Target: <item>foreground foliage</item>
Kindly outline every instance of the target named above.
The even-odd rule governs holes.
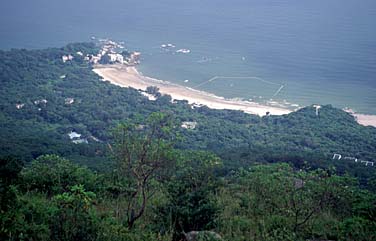
[[[1,186],[2,197],[0,218],[1,226],[0,234],[2,240],[181,240],[188,231],[212,230],[221,235],[224,240],[296,240],[319,239],[342,240],[374,240],[376,236],[376,202],[376,194],[359,189],[355,180],[347,176],[340,177],[323,170],[309,171],[298,171],[286,164],[257,165],[249,169],[242,169],[227,177],[218,177],[213,171],[218,167],[218,159],[210,154],[200,153],[176,157],[181,161],[168,180],[158,180],[154,187],[159,187],[149,199],[144,214],[130,227],[124,216],[116,214],[116,207],[127,206],[134,201],[129,193],[116,198],[105,191],[112,188],[109,173],[99,175],[92,173],[94,178],[83,183],[73,175],[79,167],[57,156],[45,156],[10,179],[2,175]],[[35,166],[48,166],[51,161],[59,164],[51,167],[51,172],[58,172],[58,166],[69,170],[67,178],[73,180],[67,187],[64,182],[55,182],[51,185],[48,179],[41,180]],[[12,169],[8,159],[6,165],[2,164],[3,169]],[[86,190],[95,185],[95,192]],[[31,187],[30,181],[34,183]]]
[[[168,172],[155,173],[148,182],[147,201],[141,196],[137,198],[139,186],[130,178],[120,179],[115,170],[98,174],[60,157],[52,155],[43,156],[21,169],[19,163],[13,159],[1,159],[1,186],[0,239],[5,240],[172,240],[182,240],[186,237],[196,237],[192,240],[325,240],[376,240],[376,194],[359,188],[357,181],[349,176],[338,176],[327,170],[297,170],[287,164],[256,165],[246,169],[240,169],[227,176],[220,175],[221,160],[208,152],[176,152],[168,157],[175,160],[176,165],[170,165]],[[139,217],[130,222],[130,213],[138,213]],[[88,179],[79,178],[81,173]],[[143,212],[138,212],[139,208],[143,208]],[[41,172],[48,169],[50,173]]]

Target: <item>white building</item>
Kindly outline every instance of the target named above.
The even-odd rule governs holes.
[[[124,61],[124,57],[120,54],[108,54],[109,58],[110,56],[110,61],[113,62],[123,63]]]
[[[73,56],[69,54],[70,55],[65,56],[67,55],[63,55],[62,58],[63,62],[65,63],[65,62],[73,60],[74,57]]]
[[[78,138],[82,137],[80,136],[82,135],[76,132],[72,131],[69,133],[68,134],[69,138],[72,140]]]
[[[46,104],[49,102],[45,99],[40,99],[42,100],[35,100],[34,103],[36,105],[42,104]]]
[[[74,98],[65,98],[65,103],[66,105],[70,105],[74,103],[75,99],[74,101]]]
[[[181,127],[187,129],[195,129],[197,124],[197,122],[191,122],[185,121],[187,122],[182,122]]]
[[[73,142],[71,143],[78,144],[88,144],[88,140],[85,138],[81,138],[82,135],[76,132],[71,131],[68,135],[70,139]]]
[[[25,104],[16,104],[16,108],[18,109],[22,109],[23,108]]]
[[[91,62],[95,64],[96,64],[100,61],[101,57],[96,56],[92,56],[90,60],[90,62]]]
[[[313,106],[316,110],[316,116],[320,115],[319,114],[319,109],[322,107],[319,105],[313,105]]]

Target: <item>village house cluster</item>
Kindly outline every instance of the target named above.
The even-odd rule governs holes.
[[[87,62],[94,64],[101,64],[99,63],[108,64],[122,64],[130,66],[136,65],[140,63],[140,59],[141,53],[139,52],[129,52],[125,50],[123,45],[114,41],[106,39],[100,39],[99,44],[101,47],[99,51],[96,55],[89,54],[83,55],[85,54],[79,51],[75,55],[82,56]],[[70,55],[62,55],[62,59],[64,63],[70,61],[74,59],[74,56]]]
[[[38,110],[39,111],[43,110],[42,109],[41,107],[45,107],[47,105],[48,101],[47,99],[36,99],[38,100],[34,100],[33,102],[35,106],[39,107]],[[64,101],[65,105],[72,105],[75,101],[75,99],[73,98],[65,98]],[[17,103],[15,106],[17,110],[23,109],[25,107],[25,103]]]
[[[40,99],[38,100],[33,101],[34,104],[38,106],[45,105],[49,102],[45,99]],[[16,109],[20,110],[20,109],[24,108],[25,104],[23,103],[17,103],[16,105]],[[42,108],[38,108],[39,112],[41,109]]]

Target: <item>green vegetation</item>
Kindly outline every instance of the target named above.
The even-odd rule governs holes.
[[[110,130],[120,123],[137,119],[142,120],[152,113],[158,111],[168,112],[177,117],[177,121],[195,121],[199,124],[195,130],[179,129],[181,140],[174,143],[175,147],[184,149],[209,150],[224,158],[226,166],[239,167],[252,162],[293,161],[297,163],[303,161],[315,162],[314,165],[320,166],[336,153],[371,161],[376,159],[376,128],[359,126],[351,115],[330,106],[323,106],[317,118],[313,107],[303,108],[297,112],[282,116],[266,116],[262,118],[237,111],[223,110],[213,110],[206,107],[192,109],[185,101],[178,101],[172,105],[170,96],[160,96],[157,89],[151,87],[147,90],[158,97],[157,101],[150,101],[134,89],[115,86],[101,80],[76,51],[86,54],[96,53],[97,49],[94,44],[85,43],[81,44],[72,44],[60,49],[0,51],[0,75],[1,87],[0,92],[1,156],[16,156],[21,159],[29,161],[43,154],[58,154],[78,162],[94,167],[107,155],[107,144],[110,140]],[[77,145],[70,142],[67,134],[72,130],[83,135],[89,141],[90,145]],[[63,63],[61,56],[72,54],[75,59]],[[25,104],[20,110],[16,108],[16,104]],[[70,97],[74,103],[66,102]]]
[[[150,101],[135,89],[118,87],[101,80],[77,52],[91,54],[98,51],[93,43],[69,44],[62,49],[0,51],[0,127],[0,240],[184,240],[219,240],[218,234],[225,240],[376,240],[376,168],[349,160],[331,160],[334,153],[369,161],[376,160],[376,128],[360,126],[349,113],[324,105],[317,116],[313,107],[307,107],[288,115],[259,117],[236,111],[210,109],[206,107],[192,108],[185,100],[172,103],[170,96],[162,96],[155,87],[149,87],[147,91],[157,97],[157,101]],[[72,131],[81,134],[80,139],[89,141],[75,144],[68,135]],[[195,129],[181,128],[182,121],[196,121]],[[75,59],[63,63],[61,56],[72,54]]]
[[[248,169],[241,169],[228,176],[221,176],[216,174],[220,165],[218,158],[208,153],[186,153],[175,150],[174,155],[167,157],[177,161],[167,172],[161,172],[151,177],[147,185],[147,202],[143,202],[143,197],[137,198],[137,190],[142,190],[125,176],[114,175],[118,169],[98,174],[74,164],[60,157],[51,155],[41,157],[20,172],[20,168],[14,168],[15,163],[9,160],[2,160],[2,172],[11,174],[1,179],[1,198],[1,208],[0,219],[1,223],[0,238],[4,240],[181,240],[188,231],[210,230],[222,236],[223,240],[306,240],[310,239],[351,240],[374,240],[376,236],[376,202],[375,193],[359,189],[355,179],[348,176],[336,176],[325,170],[305,171],[297,171],[287,164],[256,165]],[[42,178],[41,168],[50,170],[49,178]],[[87,179],[81,178],[80,174],[91,177]],[[137,215],[136,219],[129,219],[132,214]],[[142,213],[138,208],[144,208]]]

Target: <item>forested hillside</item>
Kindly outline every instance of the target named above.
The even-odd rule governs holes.
[[[106,143],[110,141],[110,130],[119,123],[137,119],[142,120],[152,112],[161,111],[172,113],[180,122],[187,121],[198,122],[195,130],[179,129],[182,138],[175,142],[176,148],[209,150],[234,161],[272,161],[277,155],[281,161],[294,157],[316,156],[320,159],[330,159],[334,152],[370,161],[376,159],[376,128],[359,126],[352,116],[345,112],[325,105],[317,117],[313,107],[307,107],[288,115],[280,116],[266,116],[262,118],[237,111],[223,110],[214,110],[204,107],[192,109],[185,101],[170,102],[170,96],[161,96],[155,101],[150,101],[134,89],[117,87],[101,80],[96,74],[91,71],[91,66],[76,52],[95,53],[98,49],[93,43],[82,44],[72,44],[60,49],[0,51],[0,75],[1,87],[0,92],[1,156],[10,155],[29,161],[42,154],[51,153],[59,154],[90,165],[96,165],[97,157],[103,158],[106,148]],[[72,131],[79,133],[88,140],[89,144],[75,144],[70,141],[68,134]],[[63,62],[62,56],[71,54],[75,58],[71,61]]]
[[[114,132],[114,136],[112,161],[105,163],[110,166],[108,171],[95,172],[54,155],[41,156],[24,168],[21,162],[11,158],[1,159],[0,201],[1,205],[0,222],[0,239],[5,240],[115,240],[134,241],[170,240],[174,241],[185,240],[229,240],[234,241],[263,240],[374,240],[376,236],[375,229],[376,199],[375,190],[368,191],[360,188],[356,179],[347,175],[341,176],[334,174],[332,170],[297,170],[287,164],[254,165],[249,168],[244,168],[225,174],[221,173],[222,161],[211,153],[200,151],[184,151],[172,148],[175,135],[173,122],[170,115],[155,113],[150,116],[141,130],[136,122],[118,126]],[[370,185],[375,188],[375,179]]]
[[[86,54],[96,53],[97,45],[90,43],[79,43],[60,48],[40,50],[20,50],[0,51],[0,162],[1,240],[219,240],[219,236],[226,240],[376,240],[375,200],[376,180],[375,168],[364,161],[376,161],[376,128],[358,125],[352,115],[328,105],[323,106],[317,115],[313,105],[287,115],[262,117],[229,110],[213,110],[206,107],[193,107],[185,101],[171,101],[170,96],[162,96],[151,88],[157,99],[153,102],[135,89],[119,87],[104,81],[92,71],[92,66],[83,59]],[[341,160],[333,160],[333,154],[341,154]],[[61,60],[64,55],[74,57],[68,61]]]

